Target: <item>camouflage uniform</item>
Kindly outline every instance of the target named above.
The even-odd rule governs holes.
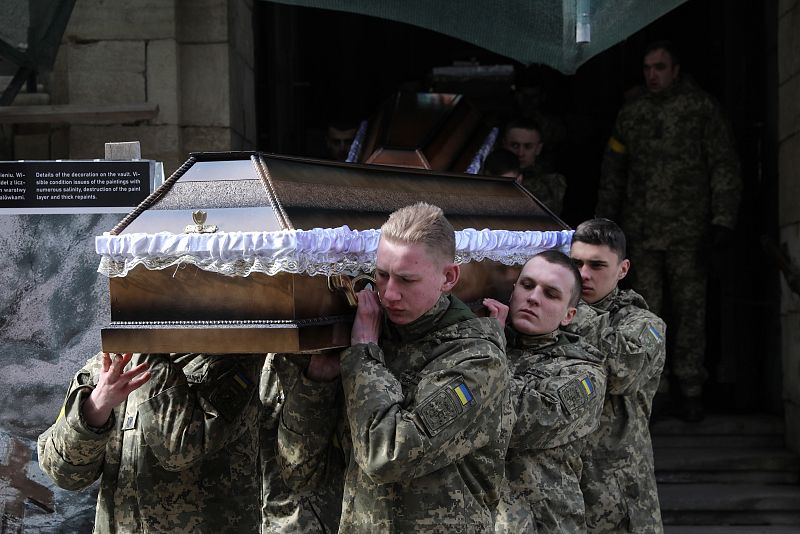
[[[534,167],[523,170],[523,178],[522,185],[551,210],[555,214],[560,216],[563,208],[563,202],[567,186],[566,178],[562,174],[545,172],[535,165]]]
[[[337,382],[315,383],[302,376],[293,389],[287,391],[279,431],[279,452],[285,478],[293,487],[311,485],[326,480],[333,450],[344,452],[347,462],[340,528],[341,532],[444,532],[481,533],[493,530],[492,517],[503,478],[504,458],[513,425],[513,411],[508,387],[510,378],[504,350],[504,337],[496,320],[476,317],[455,297],[443,296],[432,309],[410,325],[398,326],[384,320],[380,347],[372,343],[354,345],[341,354],[341,389]],[[340,412],[336,406],[337,389],[341,394]]]
[[[659,318],[648,310],[645,301],[636,292],[616,290],[590,307],[582,302],[576,317],[568,328],[578,332],[606,356],[607,374],[607,392],[598,430],[588,437],[586,450],[583,455],[584,467],[581,483],[586,509],[587,526],[592,533],[663,533],[654,470],[652,447],[648,425],[654,395],[657,389],[665,355],[665,325]]]
[[[606,379],[602,356],[592,347],[582,342],[577,335],[561,331],[539,336],[526,336],[509,329],[507,353],[513,376],[512,390],[517,418],[506,459],[506,474],[508,485],[499,505],[495,526],[495,532],[522,533],[573,533],[586,532],[583,498],[580,487],[582,465],[580,457],[585,445],[586,436],[596,429],[603,405]]]
[[[260,396],[265,409],[262,413],[260,432],[260,461],[262,476],[262,534],[324,534],[337,532],[341,510],[343,470],[343,462],[339,462],[337,483],[324,485],[314,493],[295,492],[290,490],[280,476],[280,469],[277,457],[278,424],[284,400],[282,388],[277,374],[274,354],[269,354],[261,375]],[[299,376],[300,369],[296,368],[292,374],[283,374],[285,380],[296,380]],[[308,357],[298,355],[293,357],[307,365]]]
[[[619,222],[628,239],[634,285],[644,296],[654,312],[661,315],[662,294],[665,284],[672,298],[672,312],[669,319],[675,337],[670,366],[686,396],[700,396],[707,373],[703,365],[705,349],[705,288],[707,272],[705,253],[712,225],[734,229],[736,221],[742,185],[731,132],[717,104],[690,79],[682,78],[673,87],[657,94],[648,93],[625,105],[619,113],[604,159],[596,214]]]
[[[188,533],[255,532],[259,526],[260,477],[257,470],[259,401],[256,389],[264,355],[238,356],[135,354],[127,368],[146,362],[150,364],[151,379],[129,395],[126,401],[114,409],[107,423],[101,428],[90,427],[82,416],[81,407],[95,386],[102,368],[102,354],[97,354],[77,373],[69,387],[62,413],[54,424],[38,438],[39,465],[60,487],[71,490],[84,489],[100,477],[94,532],[109,533],[184,532]]]

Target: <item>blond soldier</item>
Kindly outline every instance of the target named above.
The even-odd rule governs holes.
[[[347,463],[340,532],[487,532],[493,529],[492,511],[498,501],[505,454],[513,421],[508,386],[509,377],[501,328],[495,319],[477,318],[461,301],[447,294],[459,279],[459,268],[454,262],[454,230],[438,207],[421,203],[395,211],[383,226],[376,261],[377,292],[361,291],[351,338],[351,347],[336,356],[315,356],[293,388],[287,389],[279,431],[279,451],[285,479],[296,488],[326,482],[331,458],[342,453]]]

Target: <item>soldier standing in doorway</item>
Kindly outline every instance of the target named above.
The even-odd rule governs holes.
[[[717,103],[688,77],[681,75],[679,59],[670,42],[653,43],[645,50],[643,68],[647,91],[624,106],[619,113],[604,157],[596,214],[619,221],[628,238],[630,259],[634,267],[634,286],[644,297],[655,314],[666,315],[674,337],[659,392],[667,394],[669,387],[667,374],[671,371],[680,389],[682,417],[689,421],[703,420],[702,388],[708,374],[704,367],[707,258],[716,249],[731,243],[739,206],[742,184],[731,131]],[[671,310],[663,310],[664,294],[670,294]]]

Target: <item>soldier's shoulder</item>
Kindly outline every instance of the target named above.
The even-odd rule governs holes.
[[[682,97],[681,100],[686,106],[696,110],[704,110],[708,111],[721,109],[718,101],[713,95],[702,88],[692,78],[688,77],[681,81],[679,96]]]
[[[554,172],[550,173],[543,174],[545,180],[551,185],[559,187],[567,187],[567,182],[565,176],[559,173]]]
[[[622,117],[634,115],[634,116],[642,112],[651,108],[651,101],[648,97],[648,93],[646,91],[642,91],[635,94],[624,102],[619,112],[619,116]]]
[[[501,348],[505,346],[505,337],[502,328],[497,320],[489,317],[471,317],[463,320],[449,326],[437,332],[437,336],[442,340],[465,344],[486,343],[496,345]]]
[[[584,336],[575,332],[561,329],[558,332],[557,342],[544,349],[548,352],[561,356],[570,360],[577,364],[585,363],[588,365],[600,365],[604,360],[602,354],[590,343],[586,340]]]

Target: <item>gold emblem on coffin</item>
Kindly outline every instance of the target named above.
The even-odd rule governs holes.
[[[357,307],[358,303],[357,294],[357,284],[366,281],[365,285],[362,289],[371,284],[371,288],[376,287],[376,281],[373,276],[366,274],[362,274],[353,278],[343,275],[333,275],[328,277],[328,288],[332,291],[338,290],[342,292],[347,300],[350,307]]]
[[[192,211],[192,217],[194,224],[185,226],[184,233],[188,234],[193,233],[215,233],[219,228],[215,225],[208,225],[204,224],[207,218],[207,213],[201,210]]]

